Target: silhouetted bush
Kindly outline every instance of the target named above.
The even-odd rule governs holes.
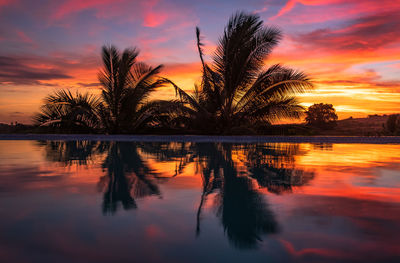
[[[332,104],[328,104],[320,103],[319,104],[315,104],[309,107],[307,111],[305,112],[306,114],[306,119],[305,119],[308,125],[319,128],[324,129],[331,129],[336,126],[336,121],[338,117]]]
[[[399,135],[400,133],[400,118],[398,114],[392,114],[394,115],[389,115],[389,116],[386,123],[386,131],[391,135]]]

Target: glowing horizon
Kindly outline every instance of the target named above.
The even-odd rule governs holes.
[[[98,92],[97,72],[101,66],[100,51],[102,44],[113,44],[122,49],[136,45],[141,51],[139,59],[153,66],[165,64],[161,75],[169,78],[189,92],[201,74],[200,63],[195,44],[195,27],[199,26],[203,34],[207,59],[211,60],[214,49],[230,15],[240,10],[259,14],[265,24],[279,27],[285,36],[265,65],[280,63],[306,72],[316,83],[316,91],[299,96],[304,107],[319,102],[334,104],[340,119],[350,117],[363,117],[369,114],[387,114],[400,112],[400,34],[396,31],[400,26],[398,15],[400,11],[400,2],[384,0],[380,1],[368,0],[296,0],[282,1],[274,0],[258,1],[212,1],[192,2],[180,0],[129,1],[125,0],[61,0],[56,2],[48,0],[33,1],[21,0],[0,0],[0,122],[8,123],[12,121],[28,123],[33,113],[38,111],[42,99],[55,89],[68,88]],[[175,98],[173,88],[166,88],[157,92],[154,96],[165,99]]]

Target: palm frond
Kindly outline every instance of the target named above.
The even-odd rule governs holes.
[[[41,108],[41,112],[34,117],[36,123],[42,126],[57,126],[62,127],[68,124],[94,131],[98,125],[98,117],[97,111],[100,101],[98,97],[85,93],[77,93],[74,96],[71,91],[63,90],[59,90],[47,96],[44,100],[44,104]]]

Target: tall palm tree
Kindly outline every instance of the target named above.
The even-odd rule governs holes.
[[[139,52],[136,48],[126,49],[121,53],[115,46],[103,46],[102,53],[103,68],[99,74],[99,80],[102,85],[102,94],[98,97],[87,93],[83,94],[78,92],[74,95],[69,91],[64,90],[58,91],[46,98],[39,114],[35,118],[36,122],[43,126],[52,126],[74,130],[78,129],[90,132],[103,132],[111,134],[124,133],[132,133],[137,132],[144,128],[147,124],[154,122],[157,118],[156,112],[159,107],[160,101],[156,101],[148,102],[149,95],[158,88],[163,86],[167,81],[157,77],[163,65],[153,68],[141,62],[137,62],[137,57]]]
[[[186,118],[179,117],[185,121],[188,128],[203,132],[215,131],[217,133],[232,133],[244,127],[253,127],[260,123],[265,124],[283,118],[299,118],[303,110],[296,99],[296,94],[312,89],[313,85],[305,73],[276,64],[264,69],[264,62],[273,49],[279,42],[282,37],[281,31],[276,28],[265,26],[258,15],[239,12],[231,17],[220,40],[210,65],[205,62],[202,47],[201,37],[199,28],[196,28],[197,46],[202,66],[203,77],[200,86],[195,86],[194,94],[189,94],[172,83],[184,106],[174,106],[177,111]]]

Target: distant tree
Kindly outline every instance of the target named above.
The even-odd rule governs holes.
[[[338,117],[332,104],[328,104],[320,103],[319,104],[315,104],[309,107],[307,111],[305,112],[306,114],[306,119],[307,124],[313,126],[324,129],[328,129],[332,128],[336,125],[336,121]]]
[[[392,114],[394,115],[389,115],[389,116],[386,123],[386,129],[390,134],[395,135],[399,134],[400,132],[400,119],[398,114]]]

